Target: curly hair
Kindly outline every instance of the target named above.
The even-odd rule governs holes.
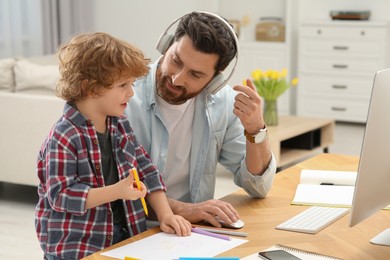
[[[74,37],[67,43],[60,47],[58,52],[60,77],[56,87],[56,94],[67,101],[72,102],[83,99],[90,95],[99,96],[115,82],[121,78],[128,77],[138,78],[147,74],[149,61],[138,48],[126,42],[116,38],[106,33],[99,32],[90,34],[82,34]]]
[[[177,42],[182,36],[187,35],[190,37],[196,49],[205,53],[214,54],[218,55],[219,59],[215,67],[216,73],[225,69],[234,58],[237,52],[238,47],[230,29],[219,19],[206,13],[198,12],[192,12],[182,17],[178,25],[174,37]]]

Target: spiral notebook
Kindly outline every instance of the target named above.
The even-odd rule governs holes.
[[[263,251],[283,250],[286,251],[299,258],[303,260],[343,260],[343,259],[331,256],[316,253],[309,251],[299,249],[283,245],[277,244]],[[258,260],[262,259],[258,256],[258,253],[255,253],[255,254],[247,256],[248,257],[241,258],[241,260]]]

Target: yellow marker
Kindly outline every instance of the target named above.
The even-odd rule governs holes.
[[[134,178],[136,182],[137,187],[140,191],[141,190],[141,186],[140,181],[136,168],[134,168],[130,169],[132,170]],[[147,215],[148,215],[148,211],[144,197],[141,197],[141,201],[145,212],[146,214]]]

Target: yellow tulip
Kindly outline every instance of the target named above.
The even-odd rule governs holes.
[[[251,72],[253,73],[251,75],[254,80],[257,81],[261,79],[263,75],[263,72],[259,69],[257,69]]]
[[[271,75],[271,79],[276,80],[278,80],[280,75],[278,71],[273,71]]]
[[[288,72],[286,68],[284,68],[283,70],[282,68],[281,74],[281,78],[285,78],[286,77]]]
[[[272,70],[268,70],[265,72],[265,76],[269,78],[272,78],[273,71]]]
[[[290,83],[286,80],[288,70],[285,68],[281,70],[274,70],[268,69],[267,71],[263,71],[259,69],[256,69],[251,72],[252,79],[255,86],[259,95],[265,99],[272,100],[276,100],[276,98],[285,92],[289,88],[293,85],[294,86],[298,84],[298,78],[294,78]]]
[[[295,86],[297,85],[299,80],[297,79],[299,78],[294,78],[291,82],[292,85]]]
[[[247,86],[246,81],[246,79],[243,79],[242,84],[243,86]]]

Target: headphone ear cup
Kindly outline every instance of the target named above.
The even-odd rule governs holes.
[[[165,54],[165,53],[172,43],[173,43],[174,37],[172,34],[164,34],[160,39],[156,47],[156,48],[161,54]]]
[[[214,95],[216,93],[223,87],[225,83],[224,79],[224,75],[223,74],[219,72],[209,83],[206,88],[208,93],[210,93]]]

